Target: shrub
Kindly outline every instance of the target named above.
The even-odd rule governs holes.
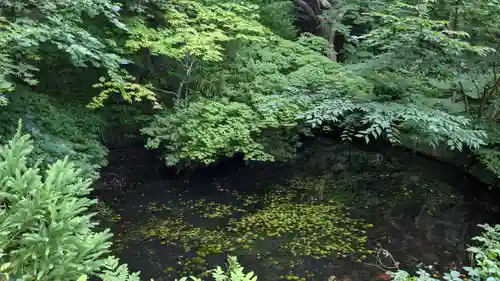
[[[53,98],[42,94],[20,89],[10,95],[8,105],[1,108],[0,115],[0,136],[10,138],[15,134],[16,123],[19,119],[23,119],[24,129],[32,136],[34,149],[28,160],[42,160],[44,164],[52,164],[66,156],[79,168],[83,170],[82,176],[98,178],[98,169],[108,164],[106,158],[108,150],[101,142],[104,123],[101,117],[91,110],[78,103],[64,104]]]
[[[82,178],[82,169],[76,169],[74,164],[68,161],[67,157],[52,164],[43,173],[38,164],[30,164],[29,157],[35,147],[29,135],[20,134],[21,121],[18,130],[11,140],[0,149],[0,264],[9,264],[8,274],[22,280],[75,280],[83,273],[92,275],[100,270],[107,262],[106,256],[109,251],[111,234],[107,231],[97,232],[93,230],[96,223],[92,221],[93,214],[88,214],[87,209],[96,202],[86,197],[90,191],[91,180]]]

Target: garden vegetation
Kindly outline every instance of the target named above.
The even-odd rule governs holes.
[[[0,261],[2,272],[17,280],[82,280],[89,276],[99,276],[104,280],[138,280],[138,274],[129,274],[126,267],[110,256],[110,232],[96,230],[94,217],[87,210],[96,203],[88,198],[91,182],[99,177],[99,169],[106,165],[106,155],[117,134],[144,140],[145,146],[160,153],[165,164],[179,169],[214,164],[225,158],[241,154],[247,161],[286,161],[296,156],[305,138],[337,132],[343,141],[384,142],[409,146],[422,143],[467,154],[496,177],[500,177],[500,60],[500,0],[240,0],[154,0],[142,1],[120,0],[5,0],[0,2],[0,134],[5,145],[0,149]],[[232,230],[240,234],[242,247],[255,241],[250,228],[263,223],[262,231],[275,236],[288,234],[289,227],[313,234],[326,225],[330,236],[313,239],[309,248],[292,239],[285,249],[320,256],[328,254],[341,255],[359,250],[357,244],[365,240],[348,234],[361,232],[366,225],[341,214],[333,222],[324,217],[329,213],[343,214],[337,205],[296,205],[290,202],[270,203],[262,213],[233,223]],[[479,245],[469,249],[473,257],[471,267],[465,268],[468,280],[500,280],[499,256],[499,226],[484,225],[485,232],[477,238]],[[212,273],[215,280],[255,280],[254,274],[244,274],[236,258],[230,256],[228,272],[219,267]],[[399,269],[393,276],[394,280],[434,280],[422,271],[416,278]],[[288,212],[293,212],[293,224],[282,225],[282,216]],[[445,280],[464,280],[464,275],[453,270]],[[356,247],[342,245],[352,239]],[[161,230],[148,235],[164,235]]]

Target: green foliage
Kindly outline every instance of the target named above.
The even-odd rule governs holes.
[[[18,119],[23,119],[27,128],[32,134],[35,140],[34,161],[43,158],[44,163],[53,163],[67,155],[80,168],[84,169],[87,176],[97,177],[97,169],[106,164],[107,149],[99,143],[102,138],[102,121],[94,114],[85,109],[84,104],[73,102],[80,98],[74,93],[85,91],[88,99],[90,85],[80,85],[89,80],[76,77],[68,77],[67,73],[72,76],[78,74],[92,77],[97,68],[116,79],[122,74],[119,70],[120,63],[125,62],[119,58],[117,44],[108,38],[110,29],[119,32],[124,31],[124,26],[119,17],[117,4],[112,1],[55,1],[51,0],[35,1],[12,1],[6,0],[0,6],[0,105],[10,105],[3,107],[0,116],[1,123],[0,136],[10,138],[14,133],[15,125]],[[58,83],[51,83],[45,80],[71,80],[75,82],[71,84],[69,89],[60,89],[67,95],[61,100],[70,101],[65,104],[48,96],[34,94],[42,89],[35,85],[52,85]],[[49,88],[44,91],[46,95],[61,96],[59,89]],[[62,67],[88,69],[80,72],[63,69],[56,69]],[[51,70],[49,75],[39,74],[39,67],[44,70]],[[30,86],[31,90],[26,90],[26,85]]]
[[[97,274],[99,278],[103,281],[140,281],[139,272],[130,273],[127,264],[123,264],[119,265],[119,260],[113,257],[109,257],[103,265],[101,272]],[[81,280],[76,280],[79,281]]]
[[[360,137],[367,137],[366,126],[370,126],[371,131],[380,131],[372,136],[384,134],[384,129],[390,126],[395,128],[384,136],[395,142],[395,130],[431,144],[446,143],[448,147],[461,149],[462,144],[474,149],[489,145],[487,150],[478,149],[479,160],[492,171],[498,170],[493,151],[497,150],[495,132],[487,139],[484,134],[490,134],[498,119],[498,71],[497,67],[499,39],[498,8],[494,3],[480,0],[468,1],[375,1],[351,3],[349,18],[354,16],[355,24],[346,27],[347,19],[335,27],[347,38],[348,69],[359,73],[373,85],[377,103],[365,105],[353,104],[333,112],[333,118],[326,118],[340,124],[345,128],[344,137],[355,134],[359,128],[353,128],[351,119],[346,123],[340,111],[355,109],[353,123],[362,124]],[[383,119],[378,113],[372,122],[363,121],[364,116],[369,120],[374,109],[381,112]],[[354,32],[351,27],[361,23],[365,26],[365,30]],[[345,101],[329,101],[323,110],[334,104],[341,104]],[[316,113],[314,109],[308,113]],[[341,5],[348,6],[348,2]]]
[[[132,51],[137,51],[143,48],[148,48],[153,55],[165,55],[172,58],[179,59],[185,58],[187,54],[205,61],[221,61],[224,57],[223,52],[224,48],[223,43],[235,40],[254,40],[261,41],[268,31],[257,22],[258,16],[258,6],[220,1],[208,1],[204,3],[191,0],[175,0],[161,10],[166,27],[153,29],[148,27],[145,19],[136,18],[131,24],[131,35],[125,46]]]
[[[99,90],[96,97],[88,85],[75,85],[75,89],[88,89],[89,108],[102,107],[105,100],[116,94],[127,103],[147,100],[155,109],[153,121],[141,131],[149,138],[148,147],[163,150],[167,165],[214,162],[219,158],[243,152],[247,159],[271,161],[291,158],[299,145],[298,134],[309,133],[313,125],[328,130],[333,126],[344,128],[343,138],[348,140],[355,136],[368,140],[382,137],[397,143],[402,133],[435,146],[444,143],[451,148],[460,150],[465,146],[475,149],[485,145],[491,150],[498,150],[472,120],[496,121],[500,115],[499,81],[495,64],[498,59],[498,7],[485,0],[461,1],[400,1],[378,0],[335,1],[327,11],[321,12],[311,5],[316,14],[312,20],[325,38],[309,34],[299,34],[294,24],[300,14],[294,2],[281,0],[221,1],[182,0],[115,3],[111,1],[79,1],[75,2],[47,0],[35,2],[27,1],[4,1],[0,10],[0,72],[0,94],[13,90],[15,83],[34,84],[48,77],[36,75],[37,68],[72,64],[75,68],[92,67],[92,73],[77,73],[96,77],[107,76],[93,86]],[[102,165],[95,160],[98,148],[92,141],[84,141],[91,150],[77,156],[94,165]],[[495,172],[494,161],[483,155],[480,159]],[[345,67],[335,61],[340,54],[347,56]],[[6,105],[9,96],[1,95],[0,105]]]
[[[475,240],[479,242],[478,246],[469,247],[467,250],[473,256],[471,257],[472,265],[468,267],[464,267],[463,270],[467,272],[467,276],[455,270],[453,270],[445,274],[443,279],[449,281],[461,281],[465,280],[478,281],[489,281],[500,280],[500,225],[491,226],[487,224],[479,225],[484,230],[482,234],[473,238]],[[395,281],[405,281],[409,280],[424,281],[438,281],[438,279],[431,277],[429,273],[421,269],[417,272],[418,276],[411,277],[405,270],[399,270],[395,272],[387,272]]]
[[[433,18],[430,13],[437,8],[437,1],[425,1],[414,5],[401,0],[383,6],[379,6],[367,14],[373,27],[368,33],[360,36],[354,36],[350,38],[357,44],[353,62],[367,75],[376,81],[380,75],[389,75],[401,80],[406,80],[416,89],[423,84],[432,84],[433,79],[453,81],[455,76],[462,74],[464,70],[464,58],[473,56],[484,57],[495,51],[491,47],[478,45],[474,45],[466,39],[471,38],[467,32],[458,30],[450,27],[449,21]],[[432,87],[426,91],[419,94],[427,95],[429,90],[433,94]],[[418,79],[412,79],[417,75]]]
[[[298,31],[294,23],[298,16],[297,14],[295,5],[291,1],[281,0],[254,0],[253,3],[259,5],[260,15],[259,21],[265,26],[271,29],[273,33],[285,39],[294,39],[298,35]]]
[[[299,33],[294,25],[298,18],[300,1],[268,0],[230,1],[194,0],[119,2],[90,0],[73,2],[48,0],[35,2],[27,1],[4,1],[0,9],[0,105],[5,105],[10,98],[3,93],[12,91],[16,83],[35,85],[47,76],[36,74],[38,70],[63,65],[89,69],[88,73],[71,71],[65,76],[107,77],[94,84],[97,96],[87,84],[64,90],[66,94],[85,89],[89,108],[103,107],[104,101],[116,95],[131,106],[137,101],[149,101],[157,111],[150,112],[154,119],[141,131],[148,139],[147,147],[162,150],[168,165],[216,162],[218,158],[241,153],[249,160],[273,161],[291,158],[300,144],[298,135],[310,133],[313,126],[328,130],[335,126],[344,130],[342,139],[363,138],[368,142],[372,138],[384,138],[396,143],[404,135],[436,146],[445,143],[449,148],[462,150],[464,146],[478,151],[479,158],[491,171],[499,171],[495,159],[484,153],[499,150],[478,124],[484,121],[492,126],[500,117],[500,83],[497,66],[500,28],[497,3],[484,0],[462,1],[401,1],[377,0],[335,1],[327,11],[320,11],[312,4],[313,15],[309,24],[318,26],[320,36]],[[100,136],[91,128],[92,135],[85,135],[84,148],[64,150],[95,168],[104,164],[97,160],[102,154],[95,142]],[[70,78],[77,83],[88,84],[89,79]],[[69,134],[70,142],[75,143],[74,134]],[[488,146],[482,153],[477,149]]]
[[[475,129],[472,121],[441,105],[447,103],[431,102],[430,97],[455,89],[460,85],[454,76],[466,68],[456,65],[469,56],[486,57],[494,50],[490,47],[472,44],[467,33],[449,29],[446,21],[432,18],[436,3],[426,2],[414,5],[399,1],[384,5],[378,3],[361,15],[363,3],[342,4],[348,19],[355,17],[372,25],[372,29],[362,36],[349,36],[349,28],[341,31],[355,47],[355,58],[347,68],[331,61],[332,42],[305,33],[293,42],[273,35],[268,41],[229,45],[217,58],[218,63],[201,66],[195,77],[209,88],[193,86],[187,105],[164,111],[143,132],[150,138],[148,146],[154,148],[164,147],[168,165],[189,162],[213,163],[219,156],[229,156],[237,152],[243,153],[251,160],[277,160],[272,151],[263,145],[273,138],[276,146],[298,147],[293,135],[307,130],[307,126],[329,129],[331,125],[344,128],[343,139],[351,139],[355,136],[368,140],[382,137],[397,143],[402,133],[435,146],[444,144],[453,149],[463,150],[464,145],[475,150],[489,142],[483,130]],[[237,120],[228,116],[225,106],[242,108]],[[212,120],[227,120],[227,124],[220,125]],[[261,6],[276,5],[282,2],[267,2]],[[198,112],[201,108],[210,113],[204,116]],[[277,122],[265,122],[270,116]],[[236,142],[232,132],[239,132]],[[177,58],[186,55],[184,49]],[[189,146],[182,147],[186,139]],[[199,95],[210,99],[198,99]],[[270,128],[269,134],[261,136]],[[292,148],[286,153],[294,153]],[[176,57],[163,51],[167,55]]]
[[[297,94],[301,93],[308,95],[326,92],[332,96],[347,96],[361,98],[370,95],[371,87],[365,83],[364,79],[360,78],[340,65],[330,60],[325,55],[329,45],[327,41],[315,36],[305,35],[294,41],[286,40],[276,37],[270,42],[253,44],[241,49],[238,55],[232,63],[226,83],[236,88],[232,92],[251,93],[261,93],[266,95]],[[308,102],[305,98],[303,102]]]
[[[500,177],[500,151],[497,149],[488,148],[484,148],[477,151],[477,155],[481,163],[485,165],[488,170],[498,177]]]
[[[142,132],[151,137],[146,145],[150,148],[158,148],[161,144],[165,144],[167,149],[165,160],[167,165],[174,165],[182,161],[210,164],[217,160],[217,156],[230,156],[237,152],[242,152],[248,160],[270,160],[274,158],[264,150],[264,146],[252,139],[266,127],[266,120],[262,117],[249,106],[243,103],[233,102],[226,100],[213,100],[203,99],[196,102],[191,103],[185,108],[180,108],[173,114],[168,112],[157,115],[156,119],[148,128],[144,128]]]
[[[316,37],[304,36],[295,42],[275,37],[268,42],[253,43],[241,49],[235,57],[229,61],[228,67],[214,82],[220,85],[221,93],[201,93],[211,98],[201,98],[185,106],[167,110],[158,114],[155,121],[141,131],[149,137],[148,147],[153,148],[164,146],[166,153],[166,164],[171,165],[187,162],[213,163],[219,156],[230,156],[238,152],[245,154],[247,160],[275,160],[279,154],[281,160],[294,151],[294,137],[301,128],[297,122],[297,113],[303,111],[312,100],[306,98],[289,102],[286,97],[301,94],[327,93],[333,96],[355,96],[362,99],[363,95],[369,95],[370,87],[362,83],[362,79],[356,77],[342,67],[316,52],[315,49],[325,50],[328,43]],[[288,147],[287,152],[278,152],[280,147]]]
[[[412,67],[407,70],[432,70],[436,63],[451,58],[458,56],[467,51],[483,56],[494,50],[492,48],[473,45],[463,39],[469,37],[466,32],[448,29],[446,21],[431,19],[428,11],[435,5],[435,1],[425,1],[419,4],[412,5],[403,1],[399,1],[383,7],[383,11],[372,12],[371,16],[376,22],[377,26],[361,38],[361,50],[376,50],[374,58],[385,67],[396,69],[403,67]]]
[[[487,224],[478,225],[484,229],[483,234],[472,239],[479,242],[478,247],[471,247],[467,249],[472,255],[474,260],[474,262],[471,267],[467,267],[463,268],[468,272],[469,280],[496,280],[500,279],[500,225],[491,226]]]
[[[225,271],[218,265],[212,272],[212,276],[215,281],[256,281],[258,276],[255,276],[254,272],[249,272],[245,274],[243,271],[245,269],[239,263],[235,256],[228,256],[227,262],[228,266],[227,271]],[[179,279],[175,279],[175,281],[185,281],[189,280],[196,281],[201,281],[202,279],[192,276],[188,278],[187,277],[183,277]]]
[[[15,83],[38,84],[37,66],[71,65],[77,68],[90,67],[87,73],[71,72],[71,80],[80,84],[65,90],[67,94],[88,88],[89,108],[103,107],[104,101],[117,93],[127,104],[147,100],[157,109],[150,123],[141,132],[148,137],[148,147],[163,150],[167,165],[216,162],[220,158],[242,152],[248,160],[271,161],[290,158],[299,145],[298,134],[309,134],[316,126],[329,131],[333,126],[343,128],[343,140],[384,138],[394,143],[407,136],[436,146],[443,143],[452,149],[472,148],[491,171],[500,174],[498,146],[494,129],[500,113],[498,63],[499,4],[497,0],[448,1],[335,1],[330,10],[314,18],[329,32],[327,38],[298,33],[294,26],[296,7],[291,1],[275,0],[229,1],[191,0],[122,1],[122,6],[110,1],[6,0],[0,7],[0,93],[2,136],[12,136],[16,121],[21,118],[34,138],[33,158],[27,159],[30,142],[18,133],[3,153],[2,197],[6,200],[0,214],[3,218],[0,236],[5,242],[0,262],[8,257],[14,276],[38,277],[43,280],[75,279],[82,274],[102,273],[102,280],[139,280],[114,259],[104,260],[100,256],[107,251],[108,233],[94,234],[90,217],[81,213],[93,202],[80,197],[88,193],[88,182],[74,178],[95,176],[96,169],[104,165],[106,150],[98,141],[102,135],[103,121],[77,103],[63,103],[52,98],[21,91]],[[147,233],[168,243],[197,250],[199,257],[189,260],[190,264],[204,263],[204,256],[225,251],[252,250],[264,236],[279,240],[286,238],[279,248],[296,256],[308,255],[317,258],[363,253],[365,224],[349,217],[348,210],[338,203],[320,201],[316,204],[298,203],[299,192],[322,197],[327,181],[311,182],[294,182],[266,196],[266,205],[252,214],[239,207],[220,207],[208,203],[190,202],[209,219],[224,219],[228,213],[244,213],[241,219],[228,222],[229,235],[218,229],[206,229],[188,224],[181,218],[169,218]],[[475,254],[476,264],[469,271],[472,280],[497,280],[497,229],[488,228],[480,240],[486,246],[468,249]],[[212,273],[215,281],[230,280],[255,281],[253,274],[245,274],[235,258],[229,257],[229,272],[218,268]],[[128,125],[130,113],[140,110],[127,108],[118,112],[111,110],[113,125]],[[81,75],[92,77],[107,76],[95,84],[97,96],[77,78]],[[42,158],[49,165],[47,177],[40,176],[31,162]],[[348,55],[345,65],[338,64],[334,48]],[[85,171],[77,171],[66,161],[56,161],[66,155]],[[433,280],[428,274],[422,271],[413,280]],[[65,79],[59,69],[51,79]],[[446,280],[461,280],[455,271]],[[399,280],[411,278],[399,271]],[[128,62],[126,73],[118,67]]]
[[[97,224],[91,221],[92,216],[84,212],[95,202],[85,196],[89,195],[91,181],[82,178],[81,170],[76,169],[74,165],[65,158],[49,166],[43,176],[38,167],[28,164],[28,158],[33,149],[33,143],[28,135],[21,135],[20,124],[18,130],[11,141],[0,149],[0,174],[1,184],[0,201],[2,205],[0,209],[0,225],[2,230],[0,234],[1,248],[0,263],[9,263],[9,275],[29,280],[75,280],[83,273],[92,274],[98,271],[105,262],[104,255],[108,253],[110,235],[108,231],[94,233],[93,228]]]
[[[35,77],[36,67],[36,62],[42,60],[42,56],[63,56],[75,66],[80,67],[91,66],[104,68],[114,73],[119,65],[118,56],[111,49],[102,33],[102,29],[111,28],[124,28],[117,14],[116,4],[110,1],[61,1],[47,0],[34,2],[30,1],[7,1],[2,2],[0,9],[0,15],[2,34],[0,41],[0,64],[2,76],[0,80],[0,87],[1,91],[12,90],[11,80],[15,77],[19,77],[25,82],[31,85],[38,83]],[[101,33],[96,33],[89,23],[100,22],[101,26]]]
[[[103,89],[97,96],[93,97],[92,102],[86,107],[95,109],[104,106],[104,101],[109,98],[110,95],[116,93],[120,94],[123,99],[128,103],[131,104],[134,102],[140,102],[144,100],[148,100],[153,104],[153,108],[158,109],[162,107],[158,102],[155,93],[151,90],[151,86],[148,87],[148,85],[144,86],[140,84],[132,82],[133,78],[134,77],[126,76],[127,80],[121,79],[118,82],[115,78],[108,82],[104,77],[99,78],[99,83],[93,85],[94,88],[99,88]]]
[[[29,159],[34,161],[41,160],[46,164],[54,163],[58,160],[68,156],[79,168],[83,169],[85,176],[95,178],[99,168],[107,164],[106,156],[108,151],[101,142],[103,126],[102,119],[92,111],[77,103],[65,104],[59,103],[55,99],[36,93],[25,91],[17,91],[12,94],[10,103],[1,110],[0,114],[1,126],[0,135],[10,138],[15,132],[15,125],[19,119],[23,120],[26,129],[33,136],[35,148]]]
[[[441,111],[411,104],[389,103],[355,103],[346,99],[331,100],[331,98],[305,112],[302,117],[314,127],[326,123],[340,123],[344,129],[343,138],[351,140],[352,136],[364,138],[368,144],[371,137],[376,138],[385,137],[391,142],[396,143],[400,142],[400,132],[404,130],[418,140],[423,140],[435,147],[440,143],[444,143],[451,149],[462,150],[465,143],[467,147],[476,149],[486,144],[487,135],[484,131],[473,129],[468,118],[451,115]]]

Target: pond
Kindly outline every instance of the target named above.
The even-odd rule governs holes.
[[[188,174],[176,175],[159,171],[155,157],[142,150],[112,151],[109,167],[103,170],[100,185],[107,188],[96,193],[105,204],[101,205],[104,225],[111,228],[114,234],[114,251],[134,271],[141,271],[142,280],[169,280],[188,275],[203,276],[216,265],[224,265],[226,255],[236,255],[247,271],[255,271],[260,280],[353,280],[382,280],[386,278],[382,273],[397,263],[401,269],[412,270],[421,265],[432,266],[431,272],[436,275],[467,262],[466,249],[471,237],[478,234],[478,223],[496,223],[497,205],[489,201],[492,197],[479,183],[447,165],[395,149],[383,156],[378,153],[353,147],[347,143],[319,140],[308,145],[298,158],[288,163],[274,163],[245,165],[237,161],[228,161],[215,167],[202,169]]]

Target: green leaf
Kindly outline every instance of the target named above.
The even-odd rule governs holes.
[[[79,281],[87,281],[87,279],[88,279],[86,275],[82,275],[76,280]]]

